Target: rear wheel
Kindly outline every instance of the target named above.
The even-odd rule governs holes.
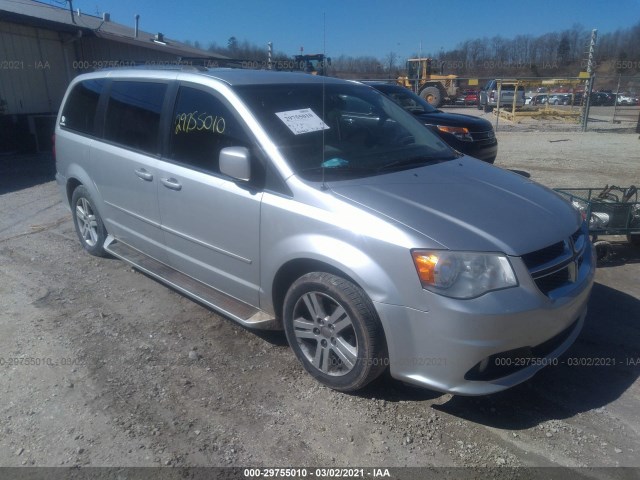
[[[364,291],[350,281],[332,274],[321,272],[312,272],[297,279],[290,288],[285,298],[283,310],[283,319],[287,339],[297,358],[314,378],[331,388],[342,391],[354,391],[363,387],[379,376],[386,367],[387,359],[383,330],[373,305]]]
[[[76,231],[81,244],[86,251],[92,255],[103,257],[108,255],[103,246],[106,239],[107,233],[101,218],[96,209],[94,202],[85,186],[79,185],[73,192],[71,205],[73,218]]]

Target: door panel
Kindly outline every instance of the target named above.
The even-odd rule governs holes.
[[[96,183],[105,203],[104,221],[108,232],[112,234],[119,240],[142,252],[155,258],[166,263],[164,252],[164,242],[157,199],[157,187],[159,175],[158,160],[139,153],[134,153],[125,149],[102,143],[97,141],[93,152],[100,170]]]
[[[243,123],[234,109],[221,95],[210,89],[183,84],[178,89],[173,114],[173,120],[168,142],[167,159],[159,173],[158,198],[169,263],[174,268],[200,281],[254,306],[259,306],[259,222],[262,193],[260,189],[248,187],[220,174],[218,166],[219,153],[224,147],[239,146],[251,149],[252,145]]]
[[[166,263],[164,241],[157,198],[158,177],[159,128],[161,111],[168,84],[158,82],[114,80],[110,86],[104,128],[104,142],[96,142],[94,152],[95,163],[98,167],[98,175],[95,181],[105,203],[105,223],[108,231],[119,240],[144,253]]]
[[[158,193],[160,212],[170,266],[200,281],[243,301],[257,306],[259,290],[259,221],[262,193],[253,193],[237,185],[233,182],[177,165],[167,163],[161,172]]]

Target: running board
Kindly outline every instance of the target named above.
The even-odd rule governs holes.
[[[170,267],[115,239],[109,234],[103,248],[112,255],[128,263],[140,271],[145,273],[203,304],[217,311],[248,328],[269,330],[278,328],[274,317],[267,313],[230,296],[196,280]]]

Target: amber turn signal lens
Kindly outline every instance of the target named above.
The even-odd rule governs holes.
[[[419,251],[414,251],[412,254],[413,258],[418,274],[420,281],[424,284],[435,285],[435,272],[438,261],[438,256],[431,254],[425,254]]]
[[[441,131],[447,133],[463,135],[467,135],[469,134],[469,130],[467,128],[463,127],[455,127],[438,125],[437,128]]]

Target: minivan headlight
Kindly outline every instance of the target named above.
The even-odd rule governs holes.
[[[513,268],[505,255],[492,253],[462,252],[438,250],[412,250],[413,261],[423,288],[445,296],[462,299],[467,299],[480,296],[488,292],[517,286],[518,284]]]

